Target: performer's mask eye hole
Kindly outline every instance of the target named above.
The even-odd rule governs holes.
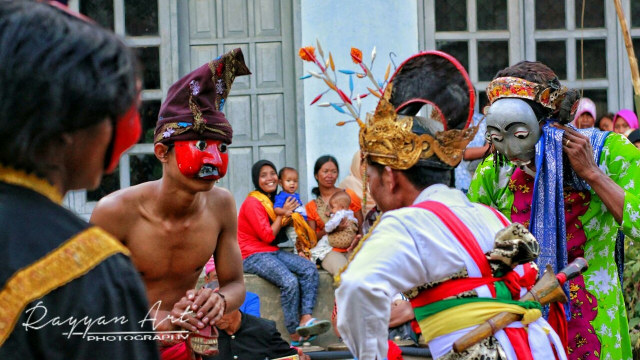
[[[218,147],[218,148],[221,154],[222,153],[226,153],[228,149],[228,145],[224,143],[221,143]]]
[[[206,141],[202,140],[199,140],[195,145],[198,150],[203,151],[206,149],[207,145]]]
[[[499,134],[495,134],[495,133],[493,134],[489,134],[489,140],[493,142],[501,142],[503,140],[503,136]]]
[[[514,133],[514,136],[519,139],[524,139],[528,137],[529,133],[528,131],[518,131]]]

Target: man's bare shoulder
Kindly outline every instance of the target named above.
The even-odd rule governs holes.
[[[211,190],[207,192],[207,195],[211,205],[216,208],[220,206],[226,207],[227,206],[233,206],[235,209],[235,201],[233,196],[231,192],[227,189],[219,187],[214,186]]]
[[[127,228],[127,224],[130,224],[140,217],[140,206],[147,199],[152,198],[156,182],[147,182],[145,183],[122,189],[114,192],[100,199],[93,210],[90,221],[109,230],[115,230],[113,224],[117,224],[123,230]]]

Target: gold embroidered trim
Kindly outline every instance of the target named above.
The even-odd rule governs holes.
[[[0,181],[10,184],[24,187],[37,192],[45,196],[57,204],[61,204],[64,196],[52,185],[48,181],[33,174],[29,174],[23,171],[4,166],[0,164]]]
[[[174,136],[177,136],[188,131],[192,131],[196,132],[195,123],[193,124],[186,122],[170,122],[162,125],[161,129],[155,137],[154,142],[155,143]],[[202,134],[205,130],[208,131],[219,134],[223,136],[227,136],[228,132],[217,128],[218,127],[231,129],[231,126],[222,123],[218,123],[213,126],[209,125],[198,125],[203,127]],[[164,133],[168,131],[169,136],[165,136]],[[189,124],[185,126],[180,124]]]
[[[299,360],[299,356],[296,354],[297,355],[292,355],[279,358],[278,358],[272,360]]]
[[[129,251],[117,240],[105,231],[97,227],[92,227],[75,236],[39,260],[15,273],[6,283],[0,292],[0,347],[5,342],[14,328],[19,317],[26,305],[34,300],[42,297],[52,291],[85,274],[111,255],[118,253],[129,255]]]

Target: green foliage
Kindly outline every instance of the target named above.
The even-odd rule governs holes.
[[[626,236],[625,247],[624,289],[624,296],[629,323],[631,343],[636,354],[640,349],[640,244],[631,240]]]

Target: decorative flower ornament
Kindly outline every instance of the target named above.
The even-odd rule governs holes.
[[[321,73],[309,72],[310,76],[324,80],[329,89],[315,97],[311,103],[323,107],[331,107],[341,113],[351,115],[353,119],[337,122],[338,127],[350,122],[357,122],[360,128],[359,137],[360,147],[363,155],[378,163],[399,170],[407,170],[423,160],[430,164],[438,162],[446,166],[455,167],[462,159],[462,153],[477,131],[477,127],[467,128],[472,116],[475,97],[473,87],[465,70],[456,59],[445,53],[436,51],[424,52],[413,56],[401,64],[390,79],[390,64],[387,68],[382,82],[376,80],[362,58],[362,51],[352,46],[350,53],[352,61],[362,69],[363,73],[347,70],[338,70],[349,77],[349,94],[338,87],[331,52],[327,62],[329,69],[321,64],[325,62],[322,53],[320,61],[314,57],[312,61],[320,67]],[[367,77],[374,86],[366,89],[380,100],[374,112],[367,114],[365,122],[361,118],[361,99],[368,94],[354,96],[353,74],[360,78]],[[426,104],[431,105],[433,109],[431,119],[414,117],[413,109],[418,109]],[[333,90],[340,99],[341,103],[317,103],[329,90]],[[430,128],[442,129],[439,131],[415,132],[415,126],[424,127],[428,122],[440,124]],[[305,47],[300,50],[301,59],[306,60],[312,47]],[[376,55],[375,47],[371,55],[371,67]],[[442,81],[450,76],[450,81]],[[395,96],[396,103],[391,103]]]

